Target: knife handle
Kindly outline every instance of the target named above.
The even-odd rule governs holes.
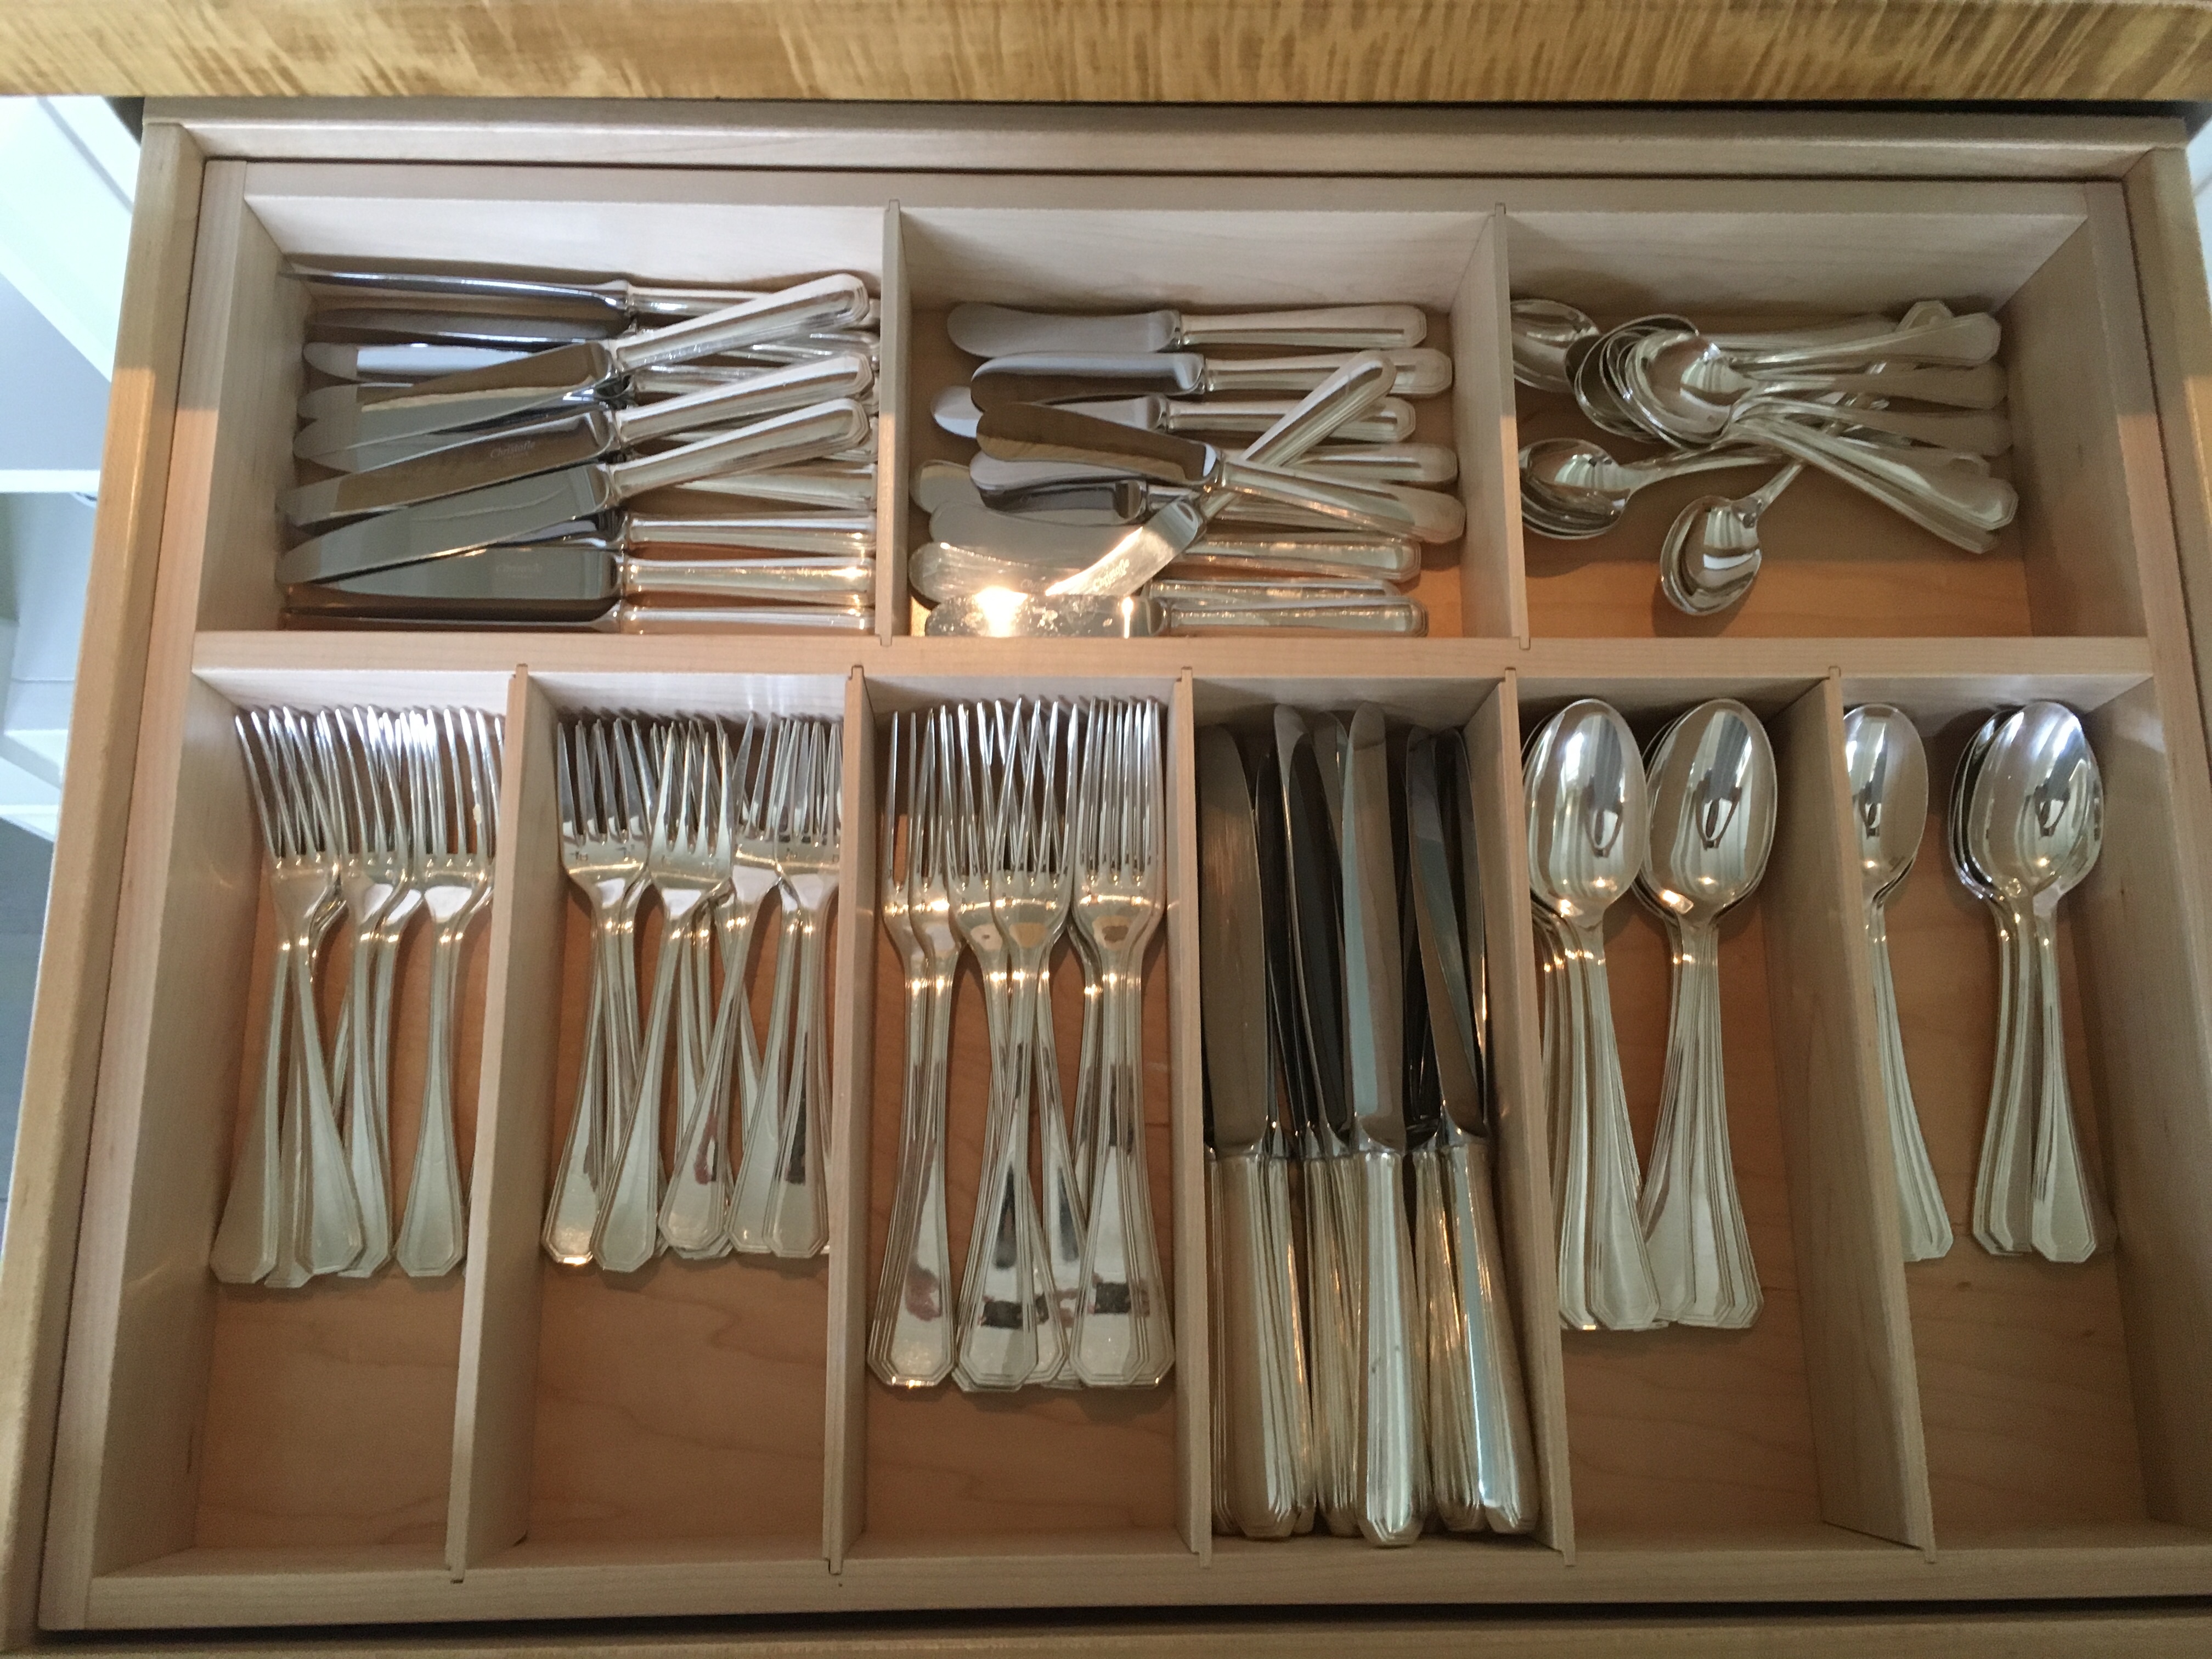
[[[609,343],[609,350],[621,372],[690,361],[755,341],[850,325],[866,316],[869,301],[866,287],[858,276],[836,273],[668,326],[626,336]]]
[[[1415,1175],[1421,1208],[1415,1222],[1429,1255],[1422,1263],[1423,1297],[1430,1318],[1430,1426],[1432,1498],[1440,1518],[1453,1530],[1519,1534],[1533,1529],[1537,1513],[1534,1455],[1516,1334],[1504,1283],[1504,1263],[1494,1207],[1489,1145],[1479,1137],[1453,1134],[1420,1155],[1431,1167]]]
[[[1216,1156],[1211,1164],[1216,1284],[1220,1299],[1216,1358],[1224,1440],[1220,1462],[1227,1486],[1216,1498],[1216,1510],[1248,1538],[1287,1538],[1296,1530],[1308,1478],[1302,1468],[1308,1451],[1304,1378],[1297,1352],[1286,1199],[1279,1206],[1271,1199],[1271,1177],[1280,1176],[1279,1162],[1249,1151]]]
[[[1344,359],[1337,355],[1322,354],[1267,359],[1233,360],[1206,359],[1200,390],[1208,393],[1312,389],[1343,365]],[[1431,396],[1448,390],[1453,381],[1450,359],[1440,350],[1425,347],[1385,351],[1396,373],[1389,392],[1401,398]]]
[[[873,564],[828,556],[799,556],[784,558],[713,561],[631,560],[624,563],[622,573],[623,597],[631,599],[664,594],[766,599],[862,599],[872,594],[876,580]]]
[[[1344,424],[1372,409],[1388,395],[1395,372],[1388,359],[1377,352],[1362,352],[1343,363],[1244,449],[1238,459],[1256,465],[1286,467]]]
[[[628,547],[670,546],[741,548],[764,551],[834,556],[844,562],[865,562],[873,556],[873,518],[856,515],[787,516],[745,516],[694,519],[630,514],[623,523],[623,542]]]
[[[1465,508],[1457,498],[1437,492],[1385,484],[1356,484],[1276,469],[1244,461],[1224,461],[1219,467],[1219,481],[1227,489],[1312,512],[1351,525],[1431,543],[1455,540],[1465,531]]]
[[[667,607],[626,601],[618,605],[592,627],[596,630],[629,633],[703,632],[737,629],[753,631],[773,629],[870,632],[874,629],[873,610],[841,605],[780,605],[753,607]],[[467,626],[482,627],[482,623],[471,622]]]
[[[728,473],[757,471],[787,462],[810,460],[834,453],[860,441],[868,432],[869,419],[859,403],[840,398],[784,413],[659,454],[614,464],[607,469],[616,501],[626,500],[649,490]]]
[[[866,511],[878,495],[874,470],[832,463],[824,465],[780,467],[772,471],[734,474],[693,481],[689,488],[702,494],[826,507],[848,512]]]
[[[1290,406],[1279,399],[1218,399],[1188,401],[1162,398],[1161,429],[1171,434],[1205,433],[1231,435],[1266,431]],[[1398,444],[1411,438],[1416,418],[1412,405],[1401,398],[1387,396],[1364,415],[1341,426],[1334,435],[1345,442]]]
[[[1363,598],[1351,600],[1255,605],[1237,609],[1180,605],[1166,599],[1156,601],[1165,615],[1169,630],[1177,633],[1261,629],[1310,629],[1419,636],[1427,633],[1426,608],[1411,597],[1384,600]]]
[[[872,364],[860,354],[845,354],[776,368],[616,412],[617,446],[627,448],[640,441],[748,416],[761,416],[830,399],[859,398],[869,391],[875,379]]]
[[[1273,534],[1221,532],[1211,530],[1170,567],[1179,575],[1200,569],[1219,574],[1259,570],[1293,573],[1300,575],[1372,578],[1392,582],[1412,581],[1422,568],[1419,544],[1409,539],[1353,534],[1308,533]]]
[[[1408,1546],[1419,1537],[1426,1518],[1427,1459],[1424,1430],[1424,1404],[1413,1352],[1419,1332],[1414,1305],[1415,1289],[1401,1154],[1389,1148],[1371,1146],[1361,1148],[1352,1159],[1360,1189],[1359,1259],[1353,1281],[1360,1303],[1362,1398],[1354,1467],[1359,1528],[1370,1543],[1386,1547]]]
[[[1194,316],[1178,313],[1177,343],[1194,349],[1284,345],[1315,349],[1412,348],[1425,336],[1426,318],[1419,307],[1401,305],[1372,305]]]

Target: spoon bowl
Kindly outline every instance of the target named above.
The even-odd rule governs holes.
[[[1572,392],[1568,368],[1569,354],[1578,345],[1596,337],[1600,331],[1593,319],[1576,307],[1560,301],[1533,297],[1514,300],[1510,305],[1511,357],[1515,380],[1533,389],[1564,396]]]

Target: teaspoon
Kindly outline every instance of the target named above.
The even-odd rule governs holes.
[[[1595,338],[1600,331],[1593,319],[1575,307],[1560,301],[1533,297],[1512,301],[1510,307],[1511,356],[1515,380],[1534,389],[1563,396],[1571,392],[1568,365],[1570,354],[1578,344]]]

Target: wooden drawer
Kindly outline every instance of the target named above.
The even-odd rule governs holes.
[[[1769,118],[1718,133],[1695,121],[528,107],[155,106],[150,126],[1,1312],[33,1337],[7,1359],[9,1631],[1018,1607],[2011,1600],[2212,1595],[2212,794],[2185,583],[2202,614],[2209,556],[2197,443],[2212,353],[2174,128],[2160,124]],[[1476,757],[1506,1183],[1505,1229],[1531,1385],[1546,1512],[1535,1538],[1429,1538],[1401,1553],[1309,1537],[1287,1545],[1212,1537],[1192,756],[1197,728],[1284,699],[1464,726]],[[814,639],[285,631],[268,571],[278,546],[271,501],[288,471],[304,301],[277,270],[286,253],[473,259],[746,282],[844,268],[879,289],[883,320],[878,636]],[[1170,732],[1170,921],[1147,978],[1147,1117],[1180,1362],[1163,1388],[1125,1397],[897,1395],[868,1376],[865,1320],[895,1167],[902,1025],[890,948],[873,925],[874,751],[892,711],[953,696],[1063,690],[1157,699]],[[921,462],[960,453],[927,419],[929,399],[963,373],[942,314],[959,300],[1196,307],[1410,300],[1429,313],[1456,387],[1422,434],[1458,445],[1468,527],[1417,588],[1431,636],[1035,646],[914,638],[905,603],[906,482]],[[551,1267],[538,1247],[580,1048],[581,913],[570,903],[551,817],[552,729],[562,711],[777,709],[842,714],[848,731],[842,901],[835,939],[831,1252],[804,1272],[732,1261],[656,1273],[641,1288]],[[258,929],[268,923],[229,712],[236,707],[437,699],[503,712],[509,721],[498,899],[471,968],[463,1022],[471,1247],[465,1275],[282,1294],[216,1286],[204,1269],[227,1173]],[[1578,696],[1600,696],[1637,720],[1736,696],[1767,720],[1783,768],[1785,812],[1772,875],[1726,956],[1735,1146],[1768,1305],[1751,1331],[1587,1336],[1557,1328],[1534,969],[1522,868],[1522,732]],[[2058,696],[2082,711],[2106,772],[2104,861],[2069,905],[2065,946],[2080,1096],[2114,1196],[2118,1249],[2084,1268],[1985,1256],[1966,1236],[1942,1261],[1899,1267],[1870,988],[1846,842],[1840,721],[1850,704],[1904,707],[1927,735],[1940,777],[1963,720],[2002,701]],[[1706,319],[1890,309],[1933,295],[1996,309],[2004,325],[2021,510],[1997,549],[1968,557],[1818,478],[1769,520],[1773,553],[1753,599],[1723,623],[1690,623],[1656,599],[1649,549],[1688,489],[1651,493],[1599,544],[1523,541],[1514,455],[1570,418],[1547,399],[1516,403],[1504,348],[1510,295],[1573,301],[1604,319],[1665,307]],[[1996,1013],[1992,948],[1976,907],[1948,880],[1937,820],[1893,929],[1905,1036],[1923,1121],[1954,1218],[1965,1214]],[[1614,983],[1640,1134],[1648,1136],[1668,994],[1656,928],[1624,915]]]

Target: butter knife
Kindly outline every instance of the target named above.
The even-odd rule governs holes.
[[[1215,523],[1179,555],[1179,562],[1202,557],[1244,559],[1261,565],[1269,552],[1291,562],[1284,567],[1406,582],[1419,575],[1421,556],[1419,545],[1409,538],[1341,532],[1251,533],[1224,529]],[[1109,554],[1128,533],[1120,525],[1080,526],[1060,524],[962,503],[945,507],[930,515],[931,533],[937,543],[990,555],[1010,562],[1064,564],[1085,569]]]
[[[1227,1488],[1216,1507],[1239,1531],[1253,1538],[1285,1538],[1295,1532],[1310,1479],[1307,1390],[1298,1341],[1287,1169],[1274,1143],[1264,933],[1252,802],[1235,738],[1224,728],[1210,726],[1198,734],[1201,1028],[1211,1134],[1209,1239],[1221,1298],[1217,1351]]]
[[[762,468],[835,453],[858,441],[867,430],[868,417],[858,403],[836,399],[776,416],[675,450],[633,460],[580,465],[399,508],[337,528],[292,548],[277,561],[277,580],[286,585],[325,581],[531,537],[552,526],[592,517],[642,492],[728,472]]]
[[[1030,354],[994,359],[979,367],[970,381],[971,397],[983,413],[1014,403],[1053,403],[1154,394],[1180,398],[1212,392],[1308,391],[1326,380],[1348,361],[1341,355],[1324,354],[1263,359],[1214,359],[1190,352],[1116,355]],[[1448,390],[1451,383],[1450,359],[1430,347],[1387,351],[1395,378],[1385,389],[1404,398],[1432,395]]]
[[[1309,349],[1409,348],[1420,344],[1427,322],[1419,307],[1401,305],[1353,306],[1194,316],[1169,308],[1117,315],[1077,315],[1036,313],[990,304],[969,303],[952,308],[946,326],[953,343],[971,355],[989,358],[1034,353],[1157,353],[1188,348],[1269,346],[1299,346]]]
[[[1296,405],[1292,398],[1220,399],[1188,403],[1158,395],[1063,403],[1060,406],[1101,419],[1148,430],[1231,435],[1262,433]],[[1348,442],[1401,443],[1412,436],[1416,419],[1412,405],[1401,398],[1389,396],[1365,414],[1339,428],[1337,435]],[[933,401],[932,416],[939,428],[955,435],[975,439],[981,412],[968,386],[944,387]]]

